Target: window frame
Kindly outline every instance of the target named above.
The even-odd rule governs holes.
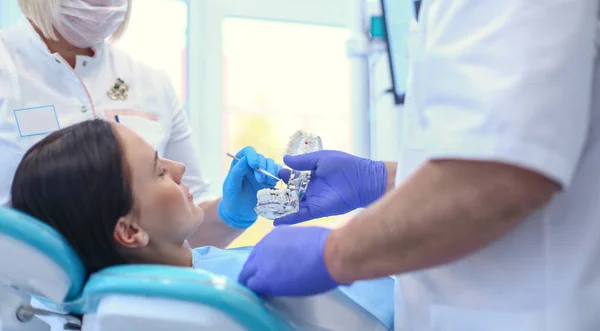
[[[188,43],[187,103],[189,117],[201,163],[203,175],[211,184],[211,193],[220,195],[225,163],[229,161],[223,154],[224,141],[223,94],[223,54],[222,21],[228,17],[280,21],[347,28],[348,18],[354,2],[345,0],[328,0],[326,5],[320,0],[257,0],[253,1],[233,0],[188,0]]]

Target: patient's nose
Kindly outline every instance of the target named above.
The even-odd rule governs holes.
[[[169,169],[171,173],[173,180],[180,184],[183,176],[186,170],[186,166],[182,163],[177,162],[169,160],[167,160],[167,161],[169,165]]]

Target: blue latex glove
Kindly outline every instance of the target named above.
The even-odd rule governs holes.
[[[254,247],[239,276],[239,282],[260,295],[285,296],[297,296],[314,295],[328,291],[340,285],[332,279],[326,267],[323,255],[325,243],[330,232],[330,229],[319,227],[288,227],[277,227],[268,234]]]
[[[254,209],[257,203],[257,194],[258,190],[268,187],[273,187],[277,184],[276,180],[261,173],[255,170],[257,167],[265,170],[272,174],[276,175],[282,166],[275,163],[272,159],[266,158],[262,155],[257,153],[253,147],[245,147],[235,155],[241,159],[239,161],[233,160],[230,167],[230,170],[223,184],[223,196],[218,205],[218,214],[221,219],[230,226],[239,229],[245,229],[251,226],[257,220],[257,215]]]
[[[305,171],[312,170],[312,176],[302,201],[298,212],[275,220],[274,225],[293,224],[313,219],[336,215],[341,215],[356,209],[365,207],[381,197],[385,191],[387,174],[384,162],[371,160],[354,156],[343,152],[326,150],[294,156],[284,156],[284,162],[293,169]],[[287,182],[290,175],[290,169],[281,169],[278,177]]]

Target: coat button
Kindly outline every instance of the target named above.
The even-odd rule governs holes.
[[[87,112],[89,108],[85,105],[81,107],[81,111],[82,113],[86,113]]]

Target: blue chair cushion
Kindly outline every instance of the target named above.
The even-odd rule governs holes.
[[[80,297],[72,302],[65,304],[64,308],[70,312],[80,314],[95,312],[102,297],[112,294],[131,295],[147,297],[153,297],[198,303],[213,307],[227,314],[243,326],[252,330],[270,331],[293,330],[294,326],[287,322],[270,306],[248,289],[223,277],[203,270],[181,267],[161,265],[141,265],[125,265],[109,267],[91,275]]]
[[[71,279],[72,284],[67,296],[67,300],[74,298],[79,294],[83,286],[85,279],[85,269],[82,262],[74,251],[62,236],[56,230],[44,223],[16,210],[0,206],[0,233],[7,235],[27,244],[45,255],[61,267]]]

